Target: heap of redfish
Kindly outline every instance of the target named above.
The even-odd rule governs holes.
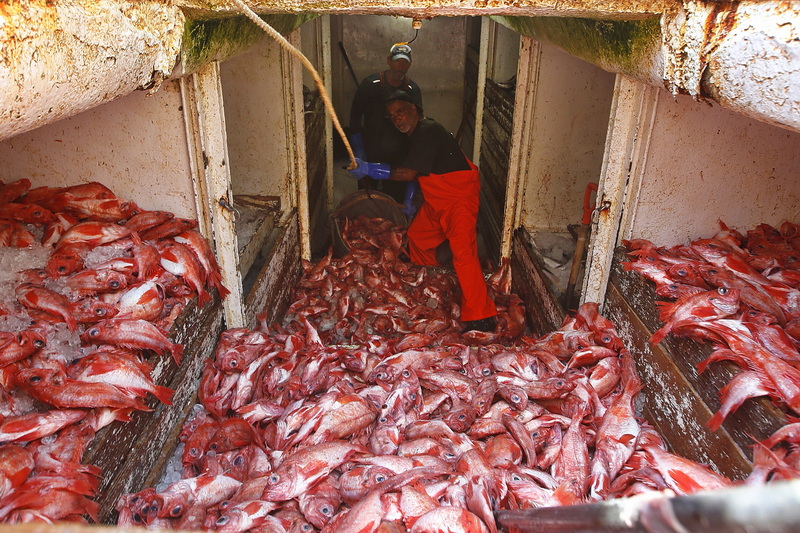
[[[40,253],[47,263],[18,272],[8,292],[16,297],[3,302],[0,318],[5,326],[0,339],[0,521],[10,523],[36,521],[81,520],[84,514],[97,520],[98,504],[90,499],[98,491],[100,471],[97,467],[80,464],[81,456],[99,429],[116,420],[127,421],[132,410],[152,410],[144,399],[150,395],[169,404],[174,391],[154,383],[151,374],[154,364],[146,359],[151,352],[170,354],[178,364],[183,347],[170,341],[167,332],[188,301],[196,294],[200,305],[210,300],[209,288],[216,287],[223,296],[227,293],[208,242],[195,230],[196,221],[177,218],[167,212],[142,210],[97,182],[65,188],[39,187],[31,190],[29,180],[25,179],[0,186],[0,245]],[[14,253],[4,250],[5,258]]]
[[[658,343],[670,333],[713,342],[714,351],[697,369],[702,372],[711,362],[729,360],[743,369],[720,392],[720,408],[708,422],[710,430],[718,429],[726,417],[750,397],[768,396],[777,405],[795,416],[800,415],[800,281],[800,226],[786,221],[778,229],[762,223],[744,235],[720,222],[721,229],[713,238],[695,240],[692,244],[665,248],[642,239],[624,242],[635,260],[624,264],[625,268],[635,270],[655,283],[657,295],[677,299],[673,302],[658,302],[661,320],[666,324],[651,337],[651,343]],[[800,452],[775,449],[771,460],[788,471],[795,471],[800,465]],[[799,434],[800,425],[792,423],[779,430],[782,435]],[[793,444],[800,442],[796,435]]]
[[[641,386],[631,354],[625,349],[612,323],[599,314],[597,304],[586,303],[557,330],[538,339],[521,336],[524,326],[518,298],[507,293],[510,282],[507,265],[490,278],[490,292],[500,310],[497,330],[483,335],[458,334],[455,278],[402,261],[402,230],[378,219],[350,225],[349,252],[342,258],[327,257],[316,264],[306,264],[295,302],[281,325],[260,324],[259,329],[232,329],[222,333],[214,358],[205,364],[199,391],[202,408],[183,426],[179,456],[183,478],[122,497],[118,504],[119,526],[273,532],[314,531],[346,533],[393,532],[497,532],[493,511],[591,502],[669,488],[679,494],[730,486],[732,482],[701,465],[669,453],[655,430],[636,415],[634,403]],[[764,482],[772,472],[763,470],[756,482]]]

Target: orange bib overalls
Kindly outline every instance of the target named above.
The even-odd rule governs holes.
[[[495,304],[489,297],[478,257],[476,237],[476,228],[480,195],[479,171],[469,159],[470,170],[457,171],[444,174],[432,174],[418,178],[424,197],[424,203],[407,231],[410,257],[416,265],[438,266],[435,252],[438,245],[449,239],[455,271],[462,291],[461,322],[483,319],[497,314]]]

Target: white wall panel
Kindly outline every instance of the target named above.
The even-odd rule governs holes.
[[[629,232],[632,237],[645,238],[662,245],[682,244],[698,238],[712,236],[718,228],[718,219],[740,230],[751,229],[762,222],[778,226],[785,218],[800,223],[800,134],[765,124],[731,112],[719,106],[695,101],[687,96],[674,97],[661,90],[634,218]]]
[[[65,186],[98,181],[109,187],[120,197],[135,201],[141,208],[168,210],[181,217],[196,218],[194,191],[191,178],[179,85],[177,81],[168,81],[152,96],[140,91],[76,115],[13,137],[0,143],[0,179],[6,182],[28,177],[34,186]]]

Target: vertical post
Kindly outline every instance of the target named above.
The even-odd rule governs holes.
[[[619,74],[616,79],[597,197],[597,214],[593,223],[586,263],[586,273],[583,285],[581,303],[589,301],[603,303],[609,278],[614,249],[621,238],[620,233],[625,230],[623,221],[629,232],[635,216],[635,208],[653,125],[659,89]]]
[[[332,85],[332,67],[330,15],[325,14],[320,18],[320,33],[319,46],[321,50],[322,77],[324,85],[328,91],[331,91]],[[334,192],[333,167],[334,163],[333,150],[333,129],[332,120],[330,116],[326,114],[325,127],[326,175],[325,173],[326,187],[327,213],[331,213],[334,208]]]
[[[287,148],[289,165],[287,177],[289,184],[288,190],[291,197],[291,205],[298,210],[299,230],[301,257],[310,261],[310,221],[308,199],[308,181],[306,159],[305,131],[302,86],[302,64],[288,52],[281,49],[281,63],[284,107],[287,124]],[[300,49],[300,30],[295,30],[286,38],[294,47]]]
[[[195,192],[199,216],[204,217],[201,227],[210,228],[222,272],[223,284],[232,292],[222,301],[227,328],[244,327],[243,292],[234,215],[222,205],[233,205],[231,181],[219,63],[214,61],[193,74],[190,81],[181,85],[184,90],[185,113],[190,152],[195,172]]]
[[[474,137],[472,156],[473,163],[479,167],[481,152],[486,80],[488,73],[488,59],[490,46],[490,42],[493,42],[494,24],[488,17],[482,17],[481,22],[481,35],[478,64],[478,74],[475,103],[476,107]]]
[[[520,39],[520,48],[517,75],[517,87],[515,92],[514,115],[512,134],[512,144],[510,152],[501,247],[501,260],[510,258],[514,230],[518,224],[523,201],[530,155],[531,134],[533,127],[540,53],[540,46],[538,42],[523,35]]]

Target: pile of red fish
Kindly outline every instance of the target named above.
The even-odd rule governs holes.
[[[698,464],[669,453],[655,430],[636,415],[634,403],[641,386],[631,354],[625,349],[612,323],[600,315],[596,304],[586,303],[557,330],[538,339],[521,335],[525,327],[519,299],[508,293],[509,273],[505,264],[490,279],[490,292],[500,308],[497,331],[478,336],[457,333],[454,278],[401,261],[402,230],[380,220],[360,221],[346,257],[307,264],[294,303],[282,324],[260,324],[259,329],[232,329],[222,333],[214,358],[206,362],[198,394],[203,406],[183,427],[179,456],[183,478],[122,497],[118,503],[119,525],[228,531],[423,532],[497,532],[493,511],[590,502],[668,488],[680,494],[729,486],[731,481]],[[752,482],[779,478],[765,463]]]
[[[711,341],[715,348],[713,353],[697,367],[702,372],[712,361],[731,360],[743,369],[720,392],[721,407],[708,423],[710,430],[717,430],[726,417],[750,397],[768,396],[778,405],[800,416],[800,279],[800,226],[785,221],[778,229],[763,223],[744,235],[720,223],[721,229],[714,237],[667,249],[642,239],[624,242],[635,260],[624,264],[626,269],[633,270],[653,281],[658,295],[678,299],[673,302],[659,302],[660,318],[666,324],[653,335],[650,341],[656,345],[670,333]]]
[[[168,212],[142,210],[96,182],[65,188],[42,187],[31,189],[29,180],[25,179],[0,186],[0,246],[40,250],[47,263],[7,275],[15,284],[7,292],[16,298],[4,301],[0,310],[0,382],[0,522],[79,520],[84,513],[96,519],[97,504],[89,499],[97,491],[100,473],[96,467],[80,464],[80,458],[97,430],[115,420],[128,420],[132,410],[151,410],[145,399],[150,395],[169,404],[174,391],[155,384],[151,376],[154,365],[145,358],[150,352],[169,353],[178,364],[183,347],[170,341],[166,334],[186,303],[197,293],[200,306],[211,299],[208,289],[215,287],[223,297],[227,292],[208,242],[194,229],[196,221],[177,218]],[[1,251],[7,258],[15,253],[7,248]]]

